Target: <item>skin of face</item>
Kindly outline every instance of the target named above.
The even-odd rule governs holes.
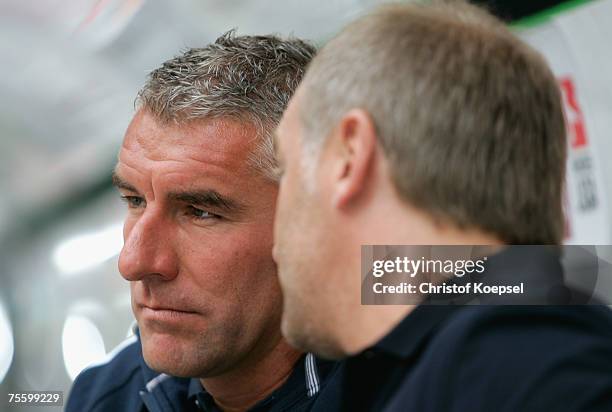
[[[130,282],[132,307],[139,326],[144,358],[152,369],[176,376],[193,377],[213,377],[252,363],[281,340],[279,328],[282,300],[271,251],[273,244],[273,223],[277,185],[255,172],[247,161],[257,142],[255,126],[228,118],[199,120],[184,124],[161,123],[144,109],[137,112],[128,128],[120,152],[114,180],[128,208],[124,229],[124,245],[119,260],[119,271]]]
[[[349,307],[344,300],[347,294],[335,292],[348,289],[342,278],[331,274],[335,269],[334,264],[342,260],[342,256],[335,254],[342,240],[335,237],[334,228],[337,223],[333,214],[326,180],[320,176],[333,171],[319,168],[312,174],[304,165],[302,140],[304,135],[301,125],[299,111],[301,96],[299,91],[291,101],[276,131],[276,149],[281,171],[281,177],[275,224],[274,257],[277,263],[284,297],[282,332],[290,344],[305,350],[311,350],[325,357],[336,358],[342,354],[337,351],[338,346],[333,340],[335,335],[333,328],[341,318],[345,307]],[[325,165],[325,159],[320,158],[317,165]],[[358,287],[359,278],[355,278],[356,284],[348,287]]]

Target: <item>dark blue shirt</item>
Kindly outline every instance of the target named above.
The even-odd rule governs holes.
[[[378,343],[359,354],[344,361],[316,400],[313,411],[416,411],[420,412],[463,411],[475,412],[506,411],[612,411],[612,313],[605,305],[566,306],[518,306],[498,305],[476,306],[436,306],[420,305]],[[556,256],[515,250],[497,257],[504,265],[492,265],[493,272],[518,273],[527,270],[536,274],[538,268],[552,279],[563,274]],[[490,276],[497,274],[487,270]]]
[[[282,412],[286,411],[303,412],[310,410],[311,405],[321,387],[321,375],[325,378],[334,367],[335,363],[316,359],[312,354],[306,354],[298,361],[287,381],[266,398],[250,408],[248,412]],[[189,403],[196,405],[199,411],[208,412],[222,412],[215,403],[213,397],[205,390],[197,379],[191,379],[188,394]]]
[[[192,412],[217,410],[211,396],[204,391],[197,379],[179,378],[154,371],[147,366],[143,358],[140,340],[137,333],[113,351],[104,362],[88,368],[79,375],[73,385],[66,407],[66,412],[110,412],[150,412],[183,411]],[[258,403],[250,412],[305,411],[309,409],[321,389],[325,386],[327,378],[335,367],[335,363],[319,359],[308,353],[297,362],[293,371],[285,383],[265,399]]]

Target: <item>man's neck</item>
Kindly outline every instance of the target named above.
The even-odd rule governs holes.
[[[496,236],[482,231],[476,228],[465,228],[435,219],[428,213],[408,204],[397,196],[393,188],[388,184],[378,186],[377,190],[383,193],[377,197],[383,199],[373,203],[367,211],[348,217],[356,220],[344,223],[345,230],[337,233],[340,238],[351,239],[355,243],[349,247],[344,243],[344,249],[349,254],[341,260],[342,266],[337,270],[343,273],[361,273],[361,245],[501,245],[502,243]],[[344,320],[337,327],[341,348],[346,354],[353,355],[373,345],[394,329],[416,306],[412,305],[362,305],[359,299],[362,285],[357,283],[357,289],[351,289],[357,298],[343,316]],[[350,285],[355,286],[354,280],[350,280]],[[351,288],[347,282],[347,290]],[[346,228],[353,228],[348,232]]]
[[[274,391],[285,383],[302,353],[288,345],[282,337],[275,346],[258,361],[216,377],[200,379],[201,384],[214,399],[218,407],[226,412],[245,411],[264,399]]]
[[[406,316],[416,307],[409,305],[363,305],[358,309],[359,314],[354,317],[360,320],[345,329],[343,339],[344,340],[341,344],[345,353],[349,355],[354,355],[375,344],[392,330]]]

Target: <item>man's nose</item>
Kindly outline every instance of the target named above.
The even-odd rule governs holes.
[[[127,281],[138,281],[150,276],[158,276],[170,281],[178,275],[178,261],[173,243],[172,228],[172,223],[167,221],[163,216],[147,210],[133,222],[127,221],[124,228],[124,245],[119,257],[119,271]]]

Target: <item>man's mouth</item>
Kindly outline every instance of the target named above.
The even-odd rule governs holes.
[[[172,306],[160,305],[147,305],[143,304],[139,305],[142,318],[153,320],[167,322],[184,320],[190,317],[197,316],[197,312],[189,310],[179,309]]]

